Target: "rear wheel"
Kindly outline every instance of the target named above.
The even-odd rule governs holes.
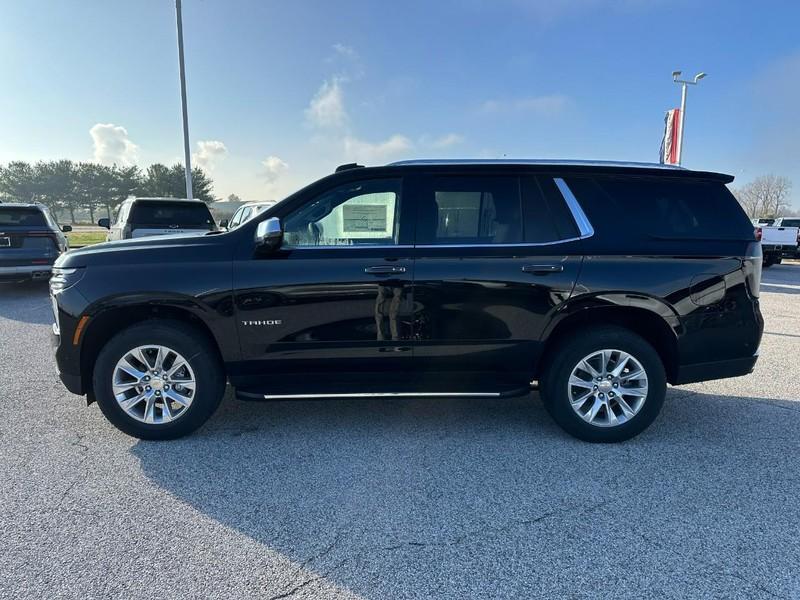
[[[143,439],[172,439],[187,435],[202,425],[216,410],[224,394],[225,378],[216,351],[203,334],[179,321],[151,320],[133,326],[119,333],[107,343],[98,356],[93,377],[94,391],[100,408],[108,420],[125,433]]]
[[[560,344],[544,373],[541,389],[544,405],[557,423],[570,434],[582,440],[593,442],[618,442],[632,438],[649,426],[660,412],[666,394],[666,376],[660,357],[650,344],[639,336],[625,329],[608,327],[589,330]]]

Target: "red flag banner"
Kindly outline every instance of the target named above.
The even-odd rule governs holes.
[[[664,135],[662,139],[660,154],[660,162],[663,164],[678,164],[678,145],[680,121],[680,109],[676,108],[666,112],[664,121],[665,125]]]

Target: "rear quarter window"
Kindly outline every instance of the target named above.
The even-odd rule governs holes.
[[[732,194],[722,182],[663,178],[627,177],[596,177],[590,180],[578,177],[567,182],[580,202],[585,198],[594,204],[593,211],[602,210],[601,205],[614,206],[619,217],[621,230],[633,228],[654,238],[671,239],[736,239],[741,240],[753,238],[753,226]]]
[[[174,226],[208,228],[212,227],[214,222],[209,210],[205,205],[185,202],[177,201],[176,202],[154,203],[141,203],[134,205],[130,221],[133,226],[144,226],[165,227]]]

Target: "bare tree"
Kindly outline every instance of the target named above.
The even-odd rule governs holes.
[[[792,186],[791,180],[786,177],[769,174],[757,178],[734,192],[738,200],[744,209],[751,218],[757,218],[768,217],[772,218],[782,216],[784,212],[790,208],[789,196]]]

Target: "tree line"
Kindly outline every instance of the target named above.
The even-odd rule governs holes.
[[[791,209],[790,196],[793,182],[787,177],[770,174],[759,177],[740,188],[734,190],[734,194],[742,207],[750,218],[775,218],[785,216],[795,216],[798,212]]]
[[[170,167],[159,163],[152,164],[143,171],[137,166],[122,167],[116,165],[108,166],[90,162],[77,162],[65,159],[53,161],[41,161],[32,164],[24,161],[14,161],[0,167],[0,202],[41,202],[55,214],[60,211],[66,211],[70,216],[71,222],[75,224],[75,212],[81,208],[89,211],[91,221],[95,222],[95,213],[105,209],[105,216],[111,217],[117,206],[129,196],[182,198],[186,196],[184,165],[178,163]],[[208,203],[213,202],[213,180],[201,169],[196,167],[192,169],[193,197]]]

